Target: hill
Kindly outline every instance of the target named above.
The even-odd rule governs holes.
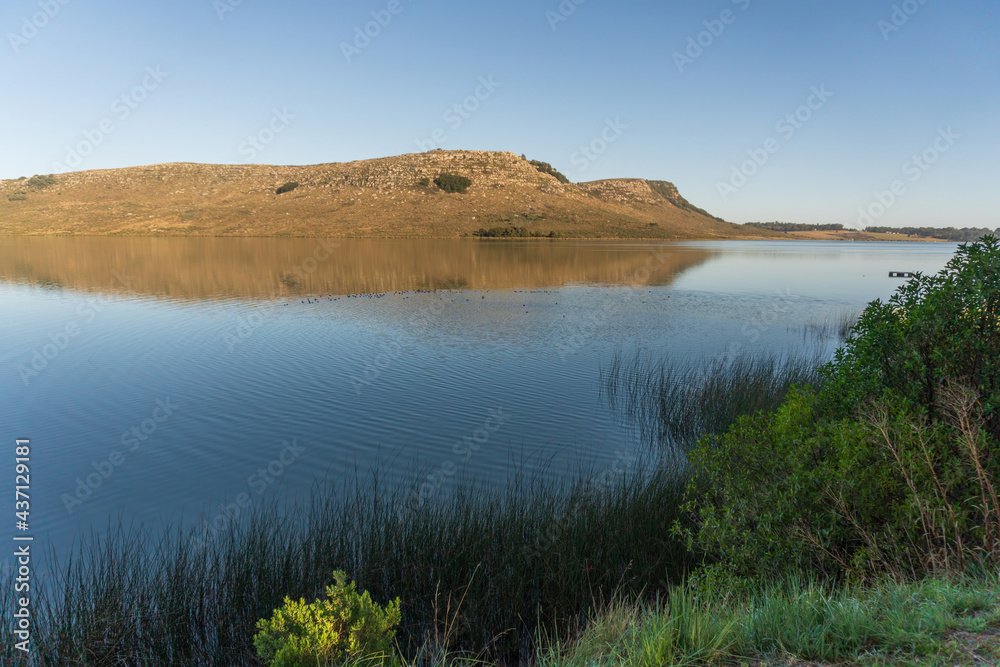
[[[510,152],[434,150],[430,152],[354,162],[303,166],[223,165],[179,163],[107,170],[96,170],[0,181],[0,234],[369,237],[456,237],[474,234],[479,228],[514,226],[541,233],[581,238],[652,238],[679,239],[770,238],[780,236],[768,230],[749,229],[717,219],[688,203],[671,183],[638,179],[615,179],[576,184],[563,182],[555,175]],[[433,183],[441,174],[455,174],[472,180],[465,193],[447,193]],[[285,193],[276,193],[286,182],[299,184]]]

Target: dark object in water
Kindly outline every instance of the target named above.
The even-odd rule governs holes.
[[[905,272],[889,271],[889,278],[912,278],[916,275],[912,272]]]

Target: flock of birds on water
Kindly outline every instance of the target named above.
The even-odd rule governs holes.
[[[343,299],[380,299],[390,295],[387,291],[380,293],[362,293],[339,296],[328,294],[324,297],[312,298],[314,297],[308,297],[300,301],[301,304],[315,304],[320,303],[325,300],[331,302]],[[395,291],[390,294],[397,296],[402,296],[407,300],[410,294],[436,294],[440,292],[454,292],[450,290],[425,289],[415,289],[417,290],[399,291]],[[535,294],[547,294],[554,293],[554,290],[513,290],[514,293]],[[288,306],[287,302],[282,305]],[[485,300],[485,296],[480,297]],[[467,298],[466,301],[471,300]]]
[[[307,297],[299,302],[305,305],[321,303],[323,301],[333,302],[343,299],[380,299],[390,295],[387,291],[379,293],[361,293],[339,296],[328,294],[323,297]],[[409,299],[411,294],[436,294],[440,292],[444,292],[455,293],[455,290],[421,289],[416,290],[398,291],[390,292],[395,296],[403,296],[404,299]],[[513,293],[528,294],[548,294],[555,293],[555,290],[513,290]],[[284,302],[282,306],[288,306],[289,302]],[[480,299],[485,300],[487,296],[483,295]],[[522,304],[522,307],[527,307],[527,304]],[[467,297],[465,301],[471,301]]]

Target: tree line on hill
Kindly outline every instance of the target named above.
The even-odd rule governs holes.
[[[814,224],[786,223],[774,221],[776,222],[754,222],[744,223],[748,226],[756,227],[774,231],[787,232],[810,231],[840,231],[844,229],[843,224]]]
[[[904,234],[908,236],[938,238],[960,243],[975,242],[988,235],[994,234],[1000,236],[1000,228],[993,230],[986,228],[958,228],[904,227],[900,228],[886,227],[866,227],[864,231],[872,233],[889,233]]]
[[[968,228],[900,227],[870,226],[862,230],[869,233],[889,233],[924,238],[935,238],[964,243],[977,241],[990,234],[1000,235],[1000,228],[993,230],[986,228]],[[748,226],[782,232],[823,231],[842,231],[846,228],[841,224],[817,224],[776,222],[754,222],[744,223]]]

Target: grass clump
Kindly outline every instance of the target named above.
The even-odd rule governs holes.
[[[563,645],[553,641],[540,655],[541,667],[569,667],[597,665],[629,665],[654,667],[674,665],[798,664],[798,660],[824,664],[981,664],[980,659],[1000,658],[1000,644],[991,629],[1000,619],[995,576],[971,577],[956,580],[930,579],[912,583],[884,581],[865,587],[856,585],[834,586],[799,576],[774,584],[764,584],[738,597],[719,590],[708,593],[689,587],[674,587],[662,601],[646,605],[614,604],[574,642]],[[964,647],[949,638],[960,631],[972,639]]]
[[[602,373],[602,387],[605,398],[613,409],[626,416],[635,424],[646,439],[684,452],[705,434],[722,434],[743,416],[776,409],[795,386],[814,385],[822,380],[818,370],[822,360],[817,353],[744,355],[733,358],[719,357],[702,364],[685,365],[669,360],[658,361],[640,352],[630,356],[618,351]]]
[[[367,592],[359,594],[353,581],[348,584],[345,572],[337,571],[333,573],[334,583],[326,589],[326,598],[307,604],[304,599],[297,602],[286,598],[283,606],[275,611],[271,618],[258,621],[258,633],[254,639],[258,655],[269,667],[297,667],[301,665],[332,665],[361,660],[371,662],[389,659],[393,651],[394,628],[400,621],[400,602],[398,598],[383,608],[374,602]]]
[[[472,183],[471,179],[464,176],[448,173],[441,173],[434,181],[435,185],[440,189],[448,193],[457,193],[461,194],[465,193]]]
[[[294,190],[299,187],[300,184],[297,182],[291,181],[293,182],[287,182],[276,189],[276,194],[280,195]]]

